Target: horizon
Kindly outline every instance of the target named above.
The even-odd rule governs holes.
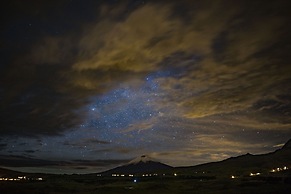
[[[287,143],[291,141],[291,139],[290,138],[287,142],[280,147],[273,151],[272,152],[256,154],[248,153],[236,156],[231,156],[228,158],[222,160],[209,162],[199,164],[182,166],[173,166],[163,162],[151,157],[149,157],[145,154],[135,157],[137,158],[130,159],[126,162],[104,169],[97,171],[94,170],[99,168],[95,168],[87,169],[83,171],[75,171],[77,170],[72,171],[69,167],[69,169],[59,169],[56,167],[47,168],[27,167],[26,168],[20,167],[0,167],[9,170],[14,170],[18,172],[27,173],[36,173],[53,174],[66,175],[64,174],[70,175],[77,174],[82,175],[100,173],[110,170],[117,167],[121,167],[126,165],[131,164],[136,160],[139,159],[139,162],[143,162],[141,158],[145,156],[150,159],[149,161],[157,162],[168,165],[171,167],[177,168],[182,167],[192,167],[206,164],[219,162],[232,158],[234,158],[247,155],[249,154],[253,156],[257,156],[264,155],[272,153],[274,153],[277,151],[282,149]]]

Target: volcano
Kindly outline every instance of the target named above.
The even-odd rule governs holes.
[[[142,156],[136,158],[132,160],[126,164],[107,171],[99,174],[101,174],[105,176],[107,175],[118,174],[126,174],[124,175],[131,174],[137,174],[154,173],[158,173],[166,170],[170,170],[174,168],[174,167],[164,164],[160,162],[155,161],[150,157],[146,155],[142,155]]]

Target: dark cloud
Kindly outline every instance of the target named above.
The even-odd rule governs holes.
[[[75,160],[71,162],[76,165],[93,166],[99,166],[103,167],[105,166],[109,166],[113,164],[118,165],[116,164],[126,163],[130,160],[94,160],[96,161],[92,160],[89,161],[85,160]]]
[[[100,144],[110,144],[110,142],[100,140],[94,139],[93,138],[91,139],[85,140],[89,143],[95,144],[93,143]]]
[[[0,129],[3,135],[10,135],[17,134],[26,136],[37,135],[56,135],[67,129],[79,125],[78,116],[73,112],[85,102],[81,99],[88,95],[87,91],[70,86],[69,74],[70,70],[70,65],[75,59],[74,54],[78,51],[74,39],[78,40],[80,36],[79,32],[84,20],[88,21],[96,19],[95,11],[101,2],[90,1],[91,6],[86,6],[79,1],[70,2],[65,0],[57,3],[46,2],[41,4],[36,1],[30,1],[30,3],[19,1],[12,1],[4,4],[5,11],[1,12],[9,23],[5,23],[6,28],[3,28],[1,41],[4,41],[3,48],[1,45],[1,50],[5,51],[2,57],[4,71],[1,71],[1,126],[6,126]],[[83,14],[83,11],[92,13],[93,15]],[[69,23],[67,18],[71,18]]]
[[[23,152],[30,153],[34,153],[40,150],[26,150]]]
[[[115,164],[125,163],[129,161],[127,160],[83,160],[63,161],[56,161],[37,159],[33,158],[24,156],[10,155],[0,155],[1,160],[0,164],[1,166],[14,167],[33,167],[54,166],[73,166],[71,167],[78,166],[97,166],[104,167],[109,166]]]
[[[63,145],[77,147],[91,146],[93,145],[94,147],[97,143],[97,145],[100,144],[110,144],[110,142],[106,141],[99,140],[95,138],[87,138],[85,139],[80,139],[75,142],[71,142],[65,141],[63,144]]]
[[[0,146],[0,150],[4,150],[7,146],[7,144],[5,143],[1,143]]]
[[[6,155],[2,155],[0,156],[1,160],[0,159],[1,163],[0,165],[3,166],[14,167],[18,167],[31,166],[29,167],[36,166],[36,167],[45,166],[56,165],[56,163],[52,161],[48,161],[39,159],[29,158],[24,156]]]
[[[20,143],[17,145],[22,146],[24,146],[28,144],[26,143]]]
[[[266,99],[262,99],[257,102],[253,105],[253,109],[260,112],[262,114],[266,114],[271,115],[276,118],[284,119],[289,120],[291,112],[291,100],[290,102],[291,97],[289,94],[285,94],[283,95],[278,95],[271,99],[272,98]]]
[[[129,154],[133,152],[135,153],[136,151],[136,149],[134,148],[116,147],[112,147],[114,148],[110,148],[102,149],[94,150],[90,153],[93,154],[109,153],[125,154]]]

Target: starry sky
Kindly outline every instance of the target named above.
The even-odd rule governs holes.
[[[1,2],[0,61],[0,166],[30,172],[73,173],[98,172],[124,163],[138,156],[146,154],[157,160],[173,166],[186,166],[221,160],[246,153],[259,154],[273,151],[281,147],[291,136],[291,19],[290,4],[287,0],[265,1],[243,0],[239,1],[185,0],[178,1],[152,0],[60,0],[56,1],[22,0],[9,0]]]

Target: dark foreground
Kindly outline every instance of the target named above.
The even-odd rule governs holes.
[[[0,193],[17,193],[21,194],[25,193],[42,194],[48,193],[52,194],[67,193],[80,193],[89,194],[93,193],[110,194],[124,193],[153,194],[165,194],[178,193],[185,194],[189,193],[202,194],[226,194],[230,193],[241,194],[291,194],[291,178],[286,177],[282,178],[278,177],[249,177],[233,179],[229,178],[222,178],[218,179],[214,177],[168,177],[128,178],[122,177],[116,178],[94,177],[86,178],[77,175],[65,176],[55,176],[43,181],[0,181]]]

